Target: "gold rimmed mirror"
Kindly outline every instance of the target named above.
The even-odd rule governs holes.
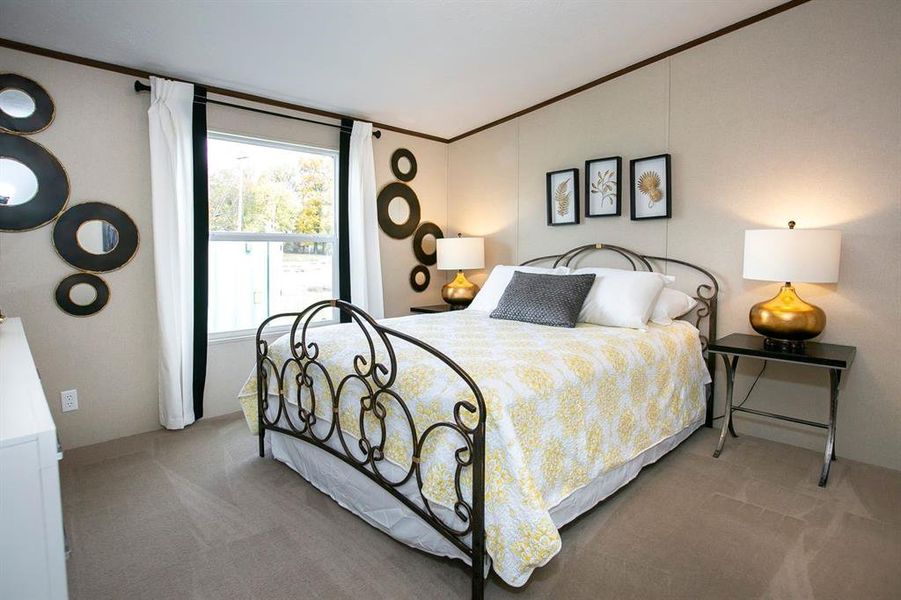
[[[57,286],[54,295],[58,307],[65,312],[73,316],[83,317],[92,315],[100,311],[108,303],[110,296],[109,288],[104,280],[96,275],[89,273],[75,273],[64,278]]]
[[[11,133],[27,135],[41,131],[50,125],[53,120],[55,110],[53,101],[45,89],[35,81],[20,75],[9,73],[1,73],[0,78],[0,129]]]

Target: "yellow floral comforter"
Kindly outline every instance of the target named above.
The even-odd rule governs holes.
[[[549,561],[559,550],[562,542],[549,512],[558,503],[605,472],[618,467],[665,438],[698,421],[704,410],[704,384],[709,381],[696,328],[680,320],[667,327],[652,325],[645,331],[580,324],[575,330],[491,319],[483,312],[468,310],[383,320],[383,324],[427,342],[448,355],[473,377],[486,402],[486,544],[496,573],[512,586],[524,586],[533,570]],[[452,421],[453,403],[472,395],[461,379],[434,357],[405,342],[392,340],[398,358],[399,374],[393,389],[406,401],[420,434],[431,422]],[[461,443],[448,431],[432,438],[422,451],[423,492],[430,502],[452,508],[455,500],[453,452]],[[355,324],[309,329],[309,339],[320,344],[321,359],[336,383],[352,369],[352,358],[363,350],[365,343]],[[386,458],[406,471],[411,461],[410,433],[400,407],[388,402]],[[359,435],[359,394],[349,393],[339,404],[339,419],[346,434]],[[239,397],[250,428],[257,429],[256,374],[252,373]],[[286,335],[269,348],[278,365],[290,355]],[[318,414],[324,419],[330,418],[331,408],[323,405],[322,381],[317,381]],[[471,480],[463,478],[464,499],[470,500]],[[370,437],[378,437],[375,418],[369,417],[376,426],[367,428]],[[288,385],[289,398],[297,393]]]

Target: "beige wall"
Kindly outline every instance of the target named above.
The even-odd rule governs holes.
[[[432,221],[446,233],[447,217],[447,144],[399,134],[384,130],[380,139],[374,142],[374,158],[378,191],[395,179],[390,168],[390,157],[397,148],[407,148],[415,155],[418,168],[417,175],[407,184],[416,192],[421,208],[421,221]],[[409,314],[409,307],[441,303],[440,289],[444,282],[444,274],[430,266],[431,283],[425,291],[417,294],[409,284],[410,271],[418,262],[413,253],[412,236],[403,240],[395,240],[380,230],[380,245],[385,306],[385,316],[390,317]]]
[[[21,316],[64,449],[158,427],[157,384],[157,339],[150,201],[149,149],[145,100],[135,96],[131,78],[0,48],[0,72],[18,73],[37,80],[49,93],[57,106],[55,120],[47,130],[30,137],[47,147],[57,157],[68,173],[71,189],[69,205],[93,200],[113,204],[128,213],[140,229],[140,245],[134,259],[121,270],[100,275],[110,287],[111,297],[107,306],[95,316],[84,318],[71,317],[57,308],[52,296],[59,280],[77,271],[58,257],[51,243],[52,223],[25,233],[0,233],[0,304],[7,315]],[[79,411],[60,414],[59,392],[73,388],[79,390]]]
[[[134,260],[122,270],[102,275],[111,288],[111,301],[99,314],[86,318],[74,318],[57,309],[52,297],[57,282],[75,270],[59,259],[50,242],[52,223],[28,233],[0,233],[0,303],[6,315],[22,317],[64,448],[71,448],[158,428],[157,381],[157,339],[150,200],[150,183],[147,120],[148,95],[137,96],[131,86],[135,78],[0,48],[0,72],[15,72],[34,79],[46,88],[56,104],[56,120],[50,128],[32,137],[53,152],[67,170],[71,185],[70,205],[91,200],[107,202],[123,209],[136,221],[142,240]],[[418,158],[419,174],[412,183],[422,203],[423,217],[446,226],[446,145],[386,131],[382,138],[374,142],[378,189],[391,179],[388,160],[396,147],[409,147]],[[253,341],[245,339],[210,344],[205,415],[213,416],[238,410],[235,398],[253,364]],[[336,130],[210,106],[208,123],[212,129],[337,149]],[[436,277],[427,293],[414,294],[406,280],[415,261],[409,241],[382,239],[386,310],[389,315],[405,314],[410,306],[438,302],[440,285]],[[59,391],[77,388],[80,410],[63,414],[59,412]]]
[[[518,261],[598,240],[708,265],[722,283],[719,333],[750,332],[746,314],[750,305],[775,293],[779,286],[741,278],[743,233],[746,228],[783,226],[792,217],[803,227],[833,227],[844,231],[841,280],[837,285],[798,285],[803,297],[824,307],[830,319],[821,341],[857,345],[858,357],[843,386],[839,409],[837,443],[838,455],[901,469],[901,373],[890,364],[901,352],[901,152],[901,81],[895,57],[901,55],[901,6],[896,2],[840,2],[816,0],[449,146],[448,162],[448,218],[451,231],[488,235],[488,264]],[[577,226],[551,228],[545,225],[545,172],[582,165],[587,158],[623,155],[624,216],[588,220]],[[823,371],[772,364],[753,394],[758,407],[824,420],[828,404],[827,374]],[[673,219],[633,223],[628,219],[628,160],[669,151],[673,166]],[[740,415],[738,431],[821,450],[821,431]],[[744,363],[735,395],[743,394],[760,363]],[[719,387],[717,412],[721,413],[723,386]]]

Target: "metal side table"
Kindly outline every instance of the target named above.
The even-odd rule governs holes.
[[[726,410],[719,440],[713,456],[717,458],[722,452],[728,431],[733,437],[737,437],[733,424],[732,414],[737,411],[788,421],[824,429],[828,432],[819,486],[824,487],[827,483],[831,463],[835,458],[835,439],[836,417],[840,382],[843,371],[850,368],[856,353],[856,347],[813,342],[807,342],[803,352],[791,352],[771,349],[764,347],[764,338],[756,335],[740,334],[730,334],[711,343],[706,350],[710,353],[720,355],[725,365],[726,375]],[[830,380],[830,409],[828,423],[822,423],[774,413],[733,405],[733,392],[735,371],[740,357],[755,358],[765,360],[791,363],[829,369]]]

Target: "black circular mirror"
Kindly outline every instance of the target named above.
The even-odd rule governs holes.
[[[21,136],[0,132],[0,231],[24,231],[40,227],[55,218],[65,207],[69,194],[69,182],[63,167],[55,157],[41,145]]]
[[[39,132],[50,125],[54,116],[54,104],[46,90],[34,81],[23,76],[9,73],[0,74],[0,129],[13,133],[22,134],[31,134]]]
[[[379,225],[386,234],[395,239],[403,239],[413,234],[420,221],[420,206],[417,195],[410,187],[403,183],[393,181],[382,189],[377,198],[377,212]],[[406,219],[399,222],[392,220],[390,207],[398,197],[401,201],[405,201],[407,206]],[[394,214],[398,214],[396,208]]]
[[[437,261],[437,239],[443,238],[443,232],[437,225],[431,222],[423,222],[417,229],[414,235],[413,242],[413,250],[416,257],[419,261],[425,265],[434,265]]]
[[[416,176],[418,167],[415,157],[410,150],[403,148],[399,148],[392,154],[391,161],[391,168],[395,177],[401,181],[405,182],[409,182]]]
[[[55,291],[55,300],[60,309],[71,315],[80,317],[89,316],[98,312],[107,304],[110,294],[107,284],[99,276],[89,273],[76,273],[65,278],[59,283]]]
[[[410,284],[413,290],[417,292],[422,292],[426,290],[430,283],[430,273],[427,267],[423,265],[416,265],[411,271],[409,281],[410,279]]]
[[[139,236],[137,227],[131,218],[119,208],[100,202],[89,202],[72,206],[61,215],[54,226],[53,233],[53,243],[61,258],[76,268],[92,272],[105,272],[119,269],[129,262],[138,248]]]

